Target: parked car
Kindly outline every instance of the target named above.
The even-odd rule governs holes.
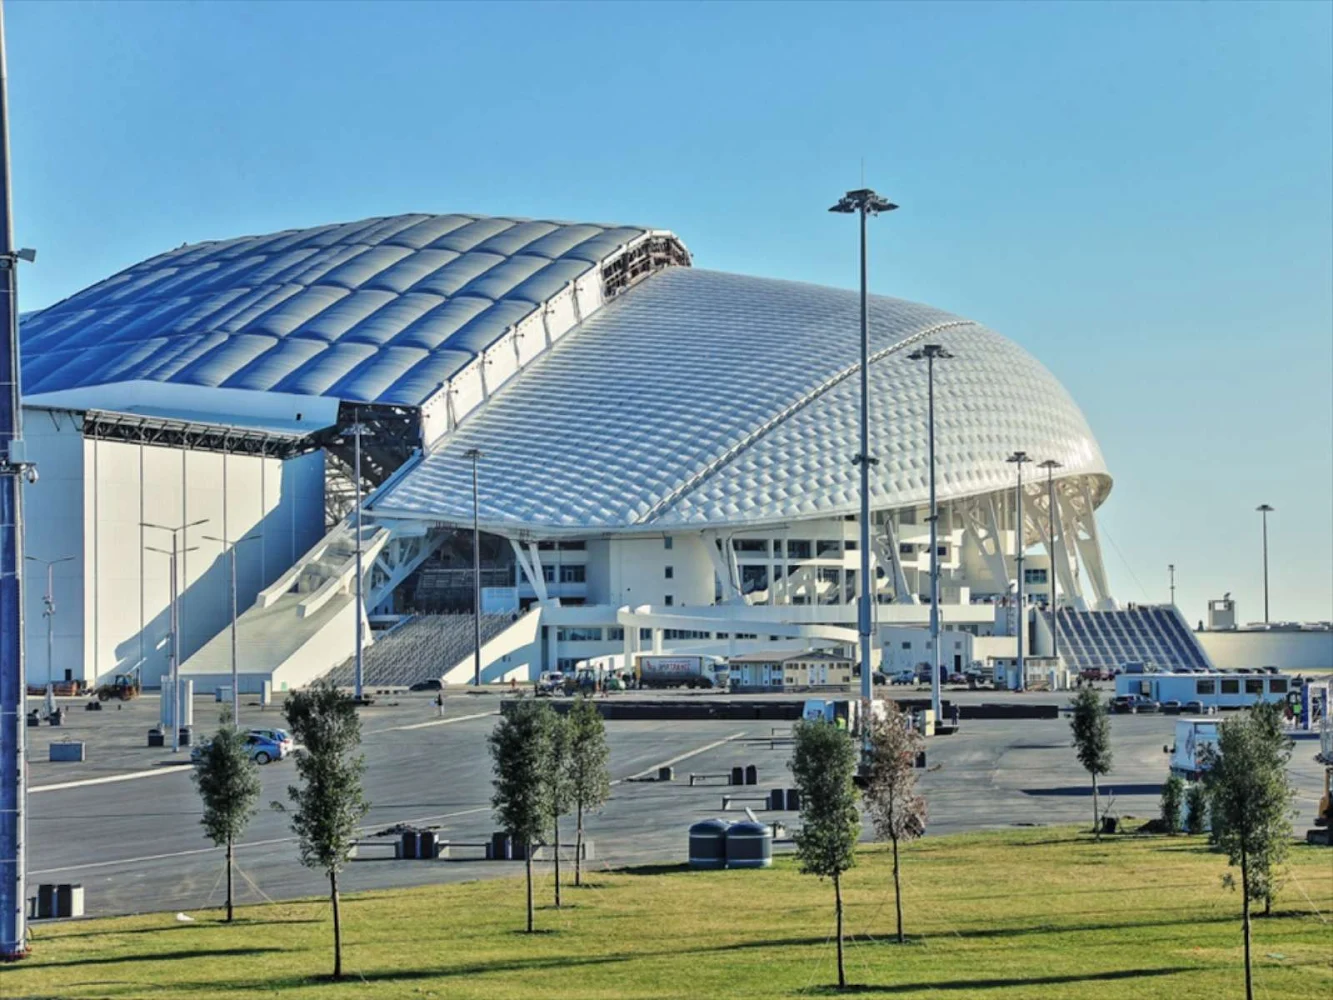
[[[1168,700],[1160,703],[1159,709],[1164,714],[1181,714],[1182,710],[1182,703],[1177,700]]]
[[[1110,712],[1118,714],[1130,714],[1155,713],[1159,711],[1159,704],[1143,695],[1125,695],[1115,697],[1110,704]]]
[[[875,671],[873,674],[873,684],[877,686],[889,684],[889,678],[883,671]]]
[[[280,745],[283,757],[290,754],[294,748],[293,738],[288,731],[281,729],[266,729],[258,728],[249,730],[249,734],[274,742]]]
[[[439,691],[443,689],[443,682],[439,677],[418,682],[410,686],[409,690],[413,692],[428,691]]]
[[[1217,712],[1216,706],[1210,704],[1206,705],[1202,702],[1198,700],[1191,700],[1183,703],[1181,710],[1182,714],[1193,715],[1211,715]]]
[[[897,672],[891,676],[890,681],[891,685],[912,685],[916,683],[916,670],[909,668]]]
[[[246,745],[251,758],[258,764],[263,765],[282,758],[284,754],[281,743],[249,732],[246,736]],[[197,765],[201,763],[203,755],[207,747],[211,744],[211,740],[207,740],[192,748],[191,753],[191,763]]]

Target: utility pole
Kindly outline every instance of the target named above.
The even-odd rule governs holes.
[[[43,560],[31,555],[25,555],[26,560],[46,565],[47,578],[46,590],[43,596],[44,611],[43,616],[46,620],[47,683],[55,683],[53,652],[53,624],[56,608],[54,593],[54,565],[73,560],[75,556],[67,556],[52,560]]]
[[[1056,536],[1056,528],[1059,518],[1053,481],[1054,470],[1062,467],[1062,463],[1052,459],[1047,459],[1038,466],[1047,470],[1048,476],[1048,515],[1050,534],[1049,541],[1050,563],[1049,576],[1051,616],[1052,650],[1052,657],[1056,659],[1058,668],[1058,637],[1059,633],[1058,612],[1058,576],[1056,570],[1057,561]]]
[[[221,544],[229,559],[230,585],[230,648],[232,725],[239,728],[239,683],[237,645],[237,576],[236,553],[237,546],[248,541],[259,540],[260,535],[248,535],[231,543],[220,537],[205,535],[204,538]]]
[[[1266,625],[1270,623],[1269,600],[1268,546],[1267,523],[1267,515],[1276,509],[1265,502],[1255,509],[1261,513],[1262,523],[1263,579],[1264,603],[1264,621]]]
[[[148,550],[170,557],[170,574],[169,631],[170,635],[169,676],[172,702],[171,709],[172,748],[174,754],[180,751],[181,706],[179,680],[180,655],[179,597],[180,585],[178,571],[178,559],[181,554],[197,550],[198,546],[182,546],[180,538],[189,528],[205,524],[209,520],[205,518],[174,527],[141,521],[141,526],[167,531],[171,534],[171,550],[145,546]]]
[[[2,7],[0,10],[0,272],[0,330],[5,342],[0,347],[0,960],[17,960],[29,954],[26,924],[26,739],[24,714],[26,691],[23,632],[23,482],[36,483],[36,465],[27,461],[22,439],[20,346],[18,333],[17,262],[33,262],[36,253],[30,249],[16,249],[13,234],[8,131],[7,84]]]
[[[479,496],[478,463],[482,454],[476,447],[465,452],[465,457],[470,458],[472,465],[473,533],[474,627],[474,686],[480,687],[481,682],[481,648],[480,603],[481,592],[480,579],[479,528]]]
[[[1026,687],[1024,654],[1026,623],[1026,613],[1024,597],[1024,551],[1025,531],[1023,505],[1022,465],[1031,461],[1024,451],[1015,451],[1006,461],[1015,464],[1017,469],[1016,504],[1016,538],[1015,542],[1017,575],[1017,691],[1024,691]]]
[[[364,701],[363,678],[364,619],[366,612],[364,605],[362,551],[363,547],[362,522],[361,436],[369,430],[359,421],[359,409],[354,414],[354,424],[345,431],[354,437],[354,475],[355,495],[354,518],[355,556],[355,612],[354,699],[358,704]]]
[[[926,360],[928,371],[928,438],[931,580],[930,632],[933,652],[931,689],[932,707],[937,724],[941,721],[942,712],[941,693],[941,624],[939,580],[938,535],[938,513],[936,479],[935,435],[934,368],[935,361],[949,359],[954,356],[938,344],[928,344],[908,356],[912,360]]]
[[[869,469],[876,461],[869,453],[868,413],[869,405],[868,373],[869,353],[867,251],[867,217],[894,210],[898,207],[869,188],[849,192],[830,208],[831,212],[843,214],[859,214],[860,250],[860,452],[854,459],[860,470],[860,567],[861,585],[858,606],[858,629],[860,645],[863,746],[868,754],[870,744],[873,692],[873,674],[871,654],[871,623],[870,534]]]

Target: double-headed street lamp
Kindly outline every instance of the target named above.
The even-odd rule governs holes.
[[[1264,592],[1264,624],[1269,624],[1270,619],[1269,608],[1268,540],[1267,529],[1267,515],[1276,509],[1265,502],[1257,507],[1256,511],[1261,513],[1262,523],[1263,588]]]
[[[1025,691],[1024,635],[1026,628],[1026,620],[1024,596],[1024,525],[1022,467],[1031,460],[1025,451],[1016,451],[1005,460],[1016,465],[1017,474],[1016,497],[1016,535],[1015,548],[1016,552],[1017,578],[1017,691]]]
[[[481,682],[481,648],[480,607],[481,592],[480,577],[479,526],[479,495],[478,464],[483,452],[476,448],[471,448],[465,452],[465,457],[470,459],[472,468],[473,557],[474,605],[474,686],[480,687]]]
[[[1054,470],[1062,467],[1062,463],[1051,458],[1039,463],[1039,468],[1047,469],[1048,478],[1048,496],[1049,548],[1050,559],[1049,578],[1051,617],[1052,649],[1052,657],[1058,660],[1058,635],[1059,631],[1058,612],[1058,589],[1056,537],[1056,527],[1059,517],[1053,481]]]
[[[171,550],[145,545],[147,550],[170,557],[170,587],[169,626],[170,642],[169,675],[172,702],[170,711],[173,753],[179,752],[180,746],[179,740],[181,715],[181,707],[178,680],[180,662],[179,582],[177,565],[179,554],[197,550],[197,546],[182,546],[177,538],[190,528],[207,523],[208,519],[204,518],[177,526],[170,526],[141,521],[141,526],[169,532],[171,536]]]
[[[928,373],[928,443],[931,575],[930,620],[931,644],[933,649],[931,690],[932,706],[936,721],[940,721],[942,713],[941,696],[941,625],[939,580],[938,525],[934,416],[934,361],[950,359],[954,356],[938,344],[928,344],[908,355],[910,360],[926,360]]]
[[[31,555],[25,555],[26,560],[45,565],[47,574],[46,590],[43,596],[43,616],[46,620],[47,679],[49,683],[55,681],[53,655],[53,625],[56,608],[54,593],[54,565],[74,560],[75,556],[67,556],[48,561]]]
[[[239,728],[239,702],[237,644],[237,595],[236,548],[242,543],[261,539],[259,535],[249,535],[233,541],[215,536],[204,535],[203,538],[220,543],[229,558],[230,582],[230,649],[232,686],[231,695],[232,725]]]
[[[860,470],[860,565],[861,585],[858,606],[858,629],[860,644],[861,680],[864,744],[869,749],[871,712],[873,697],[873,673],[871,661],[871,610],[870,547],[869,468],[876,460],[869,454],[868,412],[869,402],[868,375],[869,348],[867,266],[867,217],[894,210],[898,207],[869,188],[847,192],[829,211],[842,214],[860,214],[860,453],[853,458]]]

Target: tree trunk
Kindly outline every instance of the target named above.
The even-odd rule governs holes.
[[[227,840],[226,851],[226,921],[229,923],[233,921],[233,838],[229,835]]]
[[[1091,774],[1092,794],[1093,818],[1093,831],[1096,839],[1100,840],[1099,804],[1098,797],[1098,792],[1097,777],[1095,772]]]
[[[334,947],[335,957],[333,973],[333,977],[336,981],[342,978],[341,946],[340,905],[336,871],[329,872],[334,933]]]
[[[835,896],[837,955],[837,963],[838,985],[840,989],[845,988],[846,983],[843,948],[843,906],[840,887],[840,877],[834,874],[833,881]]]
[[[574,884],[581,887],[581,861],[583,837],[583,805],[581,801],[577,804],[576,837],[575,868],[575,875]]]
[[[899,944],[904,943],[903,915],[899,871],[899,859],[898,838],[894,836],[892,840],[893,854],[893,871],[897,920],[897,938]]]
[[[533,844],[528,840],[525,844],[526,885],[527,905],[527,924],[526,929],[528,933],[532,933],[534,929],[533,875],[532,858]]]
[[[1245,989],[1246,1000],[1253,1000],[1251,956],[1251,934],[1250,889],[1247,856],[1242,846],[1241,857],[1242,883],[1242,915],[1244,946]]]
[[[554,822],[554,840],[553,847],[555,883],[554,896],[556,909],[561,909],[561,885],[560,862],[560,824],[558,814]]]

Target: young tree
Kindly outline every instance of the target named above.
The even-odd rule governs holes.
[[[1092,688],[1086,688],[1078,692],[1074,700],[1071,724],[1073,743],[1079,761],[1091,776],[1094,820],[1093,830],[1096,837],[1100,840],[1100,823],[1097,778],[1110,772],[1112,764],[1109,714],[1098,692]]]
[[[598,811],[610,796],[610,778],[608,768],[609,751],[606,740],[604,721],[592,698],[580,697],[574,702],[566,718],[569,728],[570,752],[570,782],[576,820],[575,885],[581,885],[582,853],[585,814]]]
[[[1227,854],[1231,865],[1240,869],[1246,998],[1253,1000],[1251,956],[1251,901],[1271,893],[1272,867],[1281,861],[1292,834],[1290,811],[1294,793],[1286,776],[1290,747],[1276,744],[1267,717],[1251,712],[1221,723],[1216,745],[1205,750],[1207,768],[1206,782],[1215,843]],[[1234,884],[1231,874],[1223,881]]]
[[[257,769],[246,744],[246,735],[234,727],[229,706],[223,710],[221,727],[211,741],[201,748],[199,762],[192,777],[203,803],[202,824],[208,837],[218,846],[226,846],[226,922],[232,922],[234,915],[234,843],[243,833],[256,810],[261,787]]]
[[[536,846],[545,841],[552,814],[546,777],[551,749],[551,709],[532,700],[524,699],[511,703],[488,739],[494,774],[492,805],[496,822],[516,841],[525,847],[527,890],[527,932],[534,931],[533,880],[533,852]]]
[[[370,808],[361,787],[365,759],[357,752],[360,742],[360,721],[351,698],[323,680],[304,690],[290,694],[283,709],[298,748],[294,759],[301,784],[288,787],[288,794],[293,806],[292,829],[297,834],[302,865],[325,873],[329,881],[334,931],[334,979],[342,978],[340,909],[338,877],[354,845],[358,823]]]
[[[917,792],[915,760],[923,745],[922,737],[912,726],[908,716],[891,706],[889,713],[874,725],[866,789],[864,795],[867,810],[873,822],[878,839],[892,841],[893,867],[898,943],[904,943],[903,919],[900,880],[899,842],[917,838],[924,833],[927,811],[926,800]]]
[[[1207,790],[1202,782],[1191,783],[1185,795],[1185,832],[1194,835],[1202,834],[1205,830],[1207,825]]]
[[[794,835],[801,872],[831,879],[835,892],[838,982],[839,989],[846,986],[843,950],[843,907],[840,882],[842,874],[855,864],[855,849],[861,830],[853,779],[857,768],[858,749],[847,732],[823,721],[799,722],[794,730],[795,744],[789,766],[800,794],[802,829]]]
[[[1185,783],[1178,775],[1171,775],[1163,786],[1161,798],[1161,818],[1166,833],[1174,835],[1181,831],[1181,814],[1186,792]]]
[[[553,834],[554,886],[554,902],[557,909],[561,908],[560,833],[560,817],[569,812],[573,803],[573,793],[571,777],[571,732],[568,718],[555,712],[549,705],[543,705],[550,738],[550,751],[545,762],[546,799],[551,812],[551,830]]]

